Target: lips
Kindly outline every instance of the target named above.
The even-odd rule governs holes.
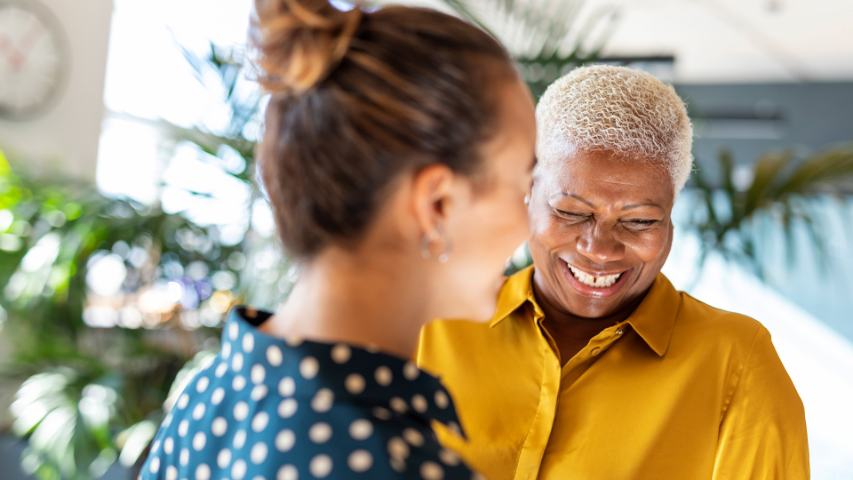
[[[616,283],[625,272],[620,272],[613,274],[596,274],[584,271],[572,265],[567,264],[571,272],[578,281],[588,286],[596,288],[606,288],[611,286]]]
[[[562,264],[564,272],[570,283],[578,292],[584,295],[598,297],[605,297],[616,293],[626,282],[630,269],[619,271],[590,271],[569,263],[561,259],[560,263]]]

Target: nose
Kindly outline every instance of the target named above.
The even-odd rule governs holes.
[[[596,223],[582,233],[578,239],[577,244],[577,249],[580,254],[585,257],[592,263],[598,265],[604,265],[607,263],[620,260],[624,257],[625,251],[625,245],[620,241],[616,237],[613,227],[600,223]]]

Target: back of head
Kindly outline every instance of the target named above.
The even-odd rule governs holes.
[[[631,157],[637,157],[660,162],[669,170],[676,193],[685,185],[692,167],[692,126],[683,102],[672,87],[643,71],[622,67],[600,65],[578,68],[553,83],[541,98],[537,107],[538,138],[537,143],[537,155],[541,163],[562,160],[574,150],[595,151],[608,151]]]
[[[458,173],[475,176],[481,166],[477,147],[491,135],[496,117],[495,84],[515,73],[507,53],[492,37],[457,18],[428,9],[394,6],[372,11],[340,11],[324,0],[256,0],[256,15],[251,36],[259,52],[260,82],[272,94],[267,110],[265,134],[258,153],[261,173],[284,245],[295,257],[310,258],[329,244],[357,240],[371,220],[393,180],[405,172],[413,172],[432,163],[442,163]]]

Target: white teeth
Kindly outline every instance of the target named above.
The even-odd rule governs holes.
[[[577,280],[584,284],[596,288],[608,288],[617,282],[623,273],[600,276],[594,276],[572,266],[568,265],[570,270]]]

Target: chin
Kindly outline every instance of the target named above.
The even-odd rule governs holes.
[[[615,312],[616,308],[611,305],[600,305],[592,304],[588,298],[584,298],[570,303],[571,307],[567,310],[578,317],[590,319],[594,319],[606,317]]]

